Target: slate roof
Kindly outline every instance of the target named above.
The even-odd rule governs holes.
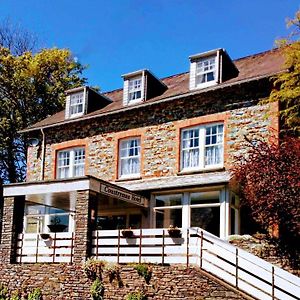
[[[173,97],[187,96],[196,94],[200,94],[211,90],[220,89],[224,87],[242,83],[261,78],[269,77],[284,70],[284,58],[280,49],[275,49],[234,60],[233,62],[239,71],[238,76],[217,85],[206,88],[190,91],[189,88],[189,72],[187,72],[171,76],[161,79],[161,80],[168,88],[163,94],[135,105],[123,107],[123,89],[118,89],[110,92],[102,93],[113,101],[113,102],[101,109],[90,113],[78,118],[65,120],[65,114],[64,110],[53,115],[29,127],[22,132],[25,132],[35,130],[44,127],[50,127],[65,123],[75,122],[120,111],[130,110],[139,106],[145,106],[145,105],[166,100],[172,100]]]

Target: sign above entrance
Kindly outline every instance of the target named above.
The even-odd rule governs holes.
[[[103,183],[100,183],[100,193],[105,194],[114,198],[130,203],[144,207],[148,207],[148,201],[149,200],[144,197],[129,191],[126,191],[118,187]]]

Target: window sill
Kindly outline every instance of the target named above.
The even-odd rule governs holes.
[[[178,176],[185,175],[197,174],[208,173],[219,171],[225,171],[225,167],[216,167],[214,168],[210,168],[198,170],[189,170],[181,171],[177,173]]]
[[[137,176],[135,177],[129,177],[119,178],[115,180],[115,182],[130,181],[143,179],[142,178],[141,176]]]

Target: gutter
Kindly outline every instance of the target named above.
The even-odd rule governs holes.
[[[97,118],[114,114],[121,112],[131,111],[131,110],[143,107],[146,107],[161,103],[167,102],[181,98],[186,98],[191,96],[204,94],[211,91],[220,90],[237,85],[270,77],[284,72],[286,70],[282,70],[275,73],[267,74],[259,76],[254,77],[249,80],[249,78],[232,83],[222,83],[222,86],[213,86],[199,91],[199,90],[178,95],[151,102],[145,102],[138,105],[128,107],[124,108],[124,107],[110,111],[93,115],[75,119],[70,120],[66,120],[59,122],[53,124],[20,130],[19,133],[25,133],[47,128],[51,128],[66,124],[78,122]]]

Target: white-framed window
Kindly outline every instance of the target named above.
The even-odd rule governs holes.
[[[84,114],[84,107],[85,103],[84,98],[84,92],[79,92],[81,93],[75,93],[70,95],[70,99],[69,110],[70,118],[80,116]]]
[[[199,126],[183,129],[181,133],[181,171],[192,170],[199,170],[209,168],[213,168],[222,167],[223,165],[224,131],[224,124],[210,124],[212,125]]]
[[[59,232],[72,232],[74,228],[74,212],[69,211],[36,203],[31,203],[27,202],[25,205],[24,222],[24,233],[45,233],[52,232],[53,228],[51,228],[51,225],[59,225]]]
[[[66,178],[77,177],[84,176],[85,158],[85,149],[82,147],[78,148],[74,148],[62,150],[57,152],[57,178],[61,179]]]
[[[140,100],[142,97],[142,77],[138,77],[138,78],[129,79],[128,86],[128,103],[138,100]]]
[[[196,86],[200,86],[206,83],[211,82],[215,82],[216,80],[216,56],[210,56],[212,57],[207,57],[199,59],[196,63],[196,72],[195,76]]]
[[[139,137],[135,137],[129,139],[121,140],[119,144],[119,177],[122,178],[138,177],[140,174],[140,139]]]

